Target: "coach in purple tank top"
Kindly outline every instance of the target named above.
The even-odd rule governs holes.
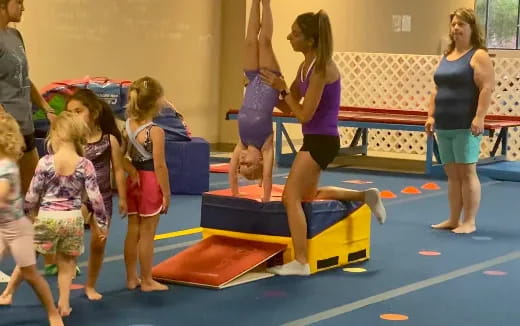
[[[346,201],[364,201],[382,224],[386,218],[386,213],[377,189],[373,188],[365,191],[357,191],[336,187],[318,187],[321,171],[325,169],[338,153],[340,145],[338,133],[338,118],[341,94],[341,80],[339,71],[332,58],[332,33],[328,16],[323,10],[316,13],[306,13],[298,16],[287,38],[295,51],[302,52],[305,58],[304,62],[300,65],[296,78],[289,89],[282,78],[266,70],[262,70],[262,80],[281,92],[282,101],[276,106],[284,112],[293,114],[302,124],[303,144],[292,165],[282,198],[288,218],[295,255],[295,260],[283,265],[270,268],[271,272],[281,275],[309,275],[317,270],[316,266],[309,266],[307,259],[307,227],[302,205],[303,200],[324,199]]]
[[[325,135],[338,136],[338,118],[341,94],[341,82],[339,77],[335,82],[325,85],[321,99],[315,112],[311,120],[302,125],[302,130],[303,134],[320,134]],[[309,86],[309,76],[307,75],[303,81],[299,80],[299,88],[300,94],[305,95]],[[315,69],[313,64],[309,74]]]

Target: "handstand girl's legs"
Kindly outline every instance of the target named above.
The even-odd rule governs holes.
[[[271,9],[270,4],[270,0],[262,0],[262,13],[261,28],[259,36],[259,67],[267,69],[273,71],[281,71],[275,55],[272,47],[273,25],[273,18]]]
[[[258,35],[260,28],[260,0],[253,0],[251,6],[248,24],[246,34],[245,44],[245,48],[244,69],[247,71],[251,71],[258,70],[259,66],[258,39]]]

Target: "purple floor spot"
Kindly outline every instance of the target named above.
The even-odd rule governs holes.
[[[479,241],[487,241],[492,240],[492,238],[487,236],[473,236],[472,239]]]

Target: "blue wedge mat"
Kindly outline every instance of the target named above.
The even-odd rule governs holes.
[[[505,161],[501,162],[493,163],[489,164],[481,165],[477,167],[479,174],[487,176],[491,178],[499,180],[512,181],[520,182],[520,161]]]

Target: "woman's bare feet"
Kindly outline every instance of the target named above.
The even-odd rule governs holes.
[[[141,291],[145,292],[160,291],[166,291],[170,288],[169,287],[154,280],[152,280],[150,281],[141,283]]]
[[[141,285],[141,280],[138,278],[134,278],[136,279],[127,280],[127,289],[132,290],[134,290]]]
[[[65,317],[69,316],[72,311],[72,308],[71,308],[69,303],[68,302],[66,303],[58,302],[58,311],[61,317]]]
[[[3,294],[1,295],[0,296],[0,306],[7,305],[11,305],[12,303],[12,298],[13,298],[12,294]]]
[[[454,233],[461,234],[468,234],[472,233],[476,231],[476,225],[473,223],[465,223],[467,222],[460,224],[461,225],[451,231]]]
[[[95,288],[91,287],[85,287],[85,291],[84,289],[85,294],[89,300],[93,301],[97,301],[101,300],[103,296],[99,293],[97,292]]]
[[[452,230],[458,227],[459,227],[459,222],[454,222],[450,220],[446,220],[438,224],[431,225],[431,226],[433,229],[437,229]]]

